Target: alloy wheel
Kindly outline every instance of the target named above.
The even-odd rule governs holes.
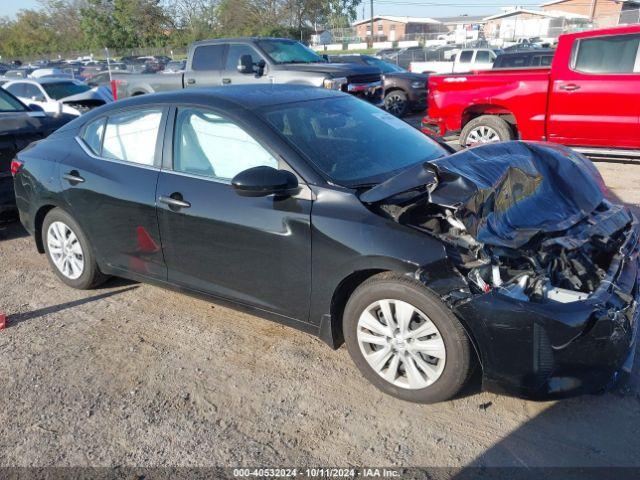
[[[428,387],[440,378],[446,362],[446,348],[440,332],[434,323],[421,311],[409,303],[393,299],[384,299],[375,302],[368,306],[359,317],[357,329],[357,338],[360,349],[369,366],[381,377],[393,385],[406,389],[420,389]]]
[[[79,278],[82,274],[84,270],[84,253],[81,245],[76,235],[69,226],[60,221],[54,221],[49,227],[47,231],[47,245],[49,254],[56,268],[67,278],[74,280]]]
[[[406,109],[406,101],[402,96],[394,94],[390,94],[385,101],[385,105],[388,112],[394,114],[392,115],[398,116],[402,115]]]
[[[480,125],[469,132],[466,141],[466,145],[470,146],[479,144],[492,143],[501,141],[499,134],[496,130],[488,126]]]

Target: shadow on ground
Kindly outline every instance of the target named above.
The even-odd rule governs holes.
[[[28,233],[22,226],[19,221],[12,221],[10,222],[4,222],[0,223],[0,241],[9,240],[28,236]]]
[[[88,297],[43,308],[27,312],[10,315],[8,319],[8,323],[10,327],[14,326],[23,322],[61,311],[69,309],[89,303],[101,300],[106,298],[124,293],[131,290],[137,289],[138,285],[133,285],[128,287],[117,290],[109,291]],[[118,281],[113,283],[119,284],[119,278]]]

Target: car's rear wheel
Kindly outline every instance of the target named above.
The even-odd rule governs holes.
[[[466,147],[482,144],[513,140],[515,137],[513,130],[507,122],[498,116],[490,115],[484,115],[479,117],[475,118],[468,122],[462,130],[460,137],[460,142],[461,146]]]
[[[388,112],[398,117],[402,117],[407,112],[409,103],[407,96],[403,91],[399,90],[394,90],[388,93],[387,93],[384,100],[385,108]]]
[[[47,257],[54,271],[63,282],[69,286],[79,289],[87,289],[92,288],[105,281],[107,277],[100,271],[89,243],[88,239],[76,221],[66,212],[58,208],[54,208],[45,217],[42,229],[43,243]]]
[[[345,308],[343,323],[345,341],[350,354],[363,375],[382,391],[405,400],[420,403],[433,403],[450,399],[455,396],[466,383],[471,373],[472,357],[470,342],[461,324],[445,305],[417,281],[399,275],[381,274],[373,277],[358,287],[349,300]]]

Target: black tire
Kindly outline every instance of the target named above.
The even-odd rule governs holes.
[[[103,283],[108,277],[100,271],[95,259],[95,256],[87,237],[81,228],[71,215],[59,208],[55,208],[48,212],[44,220],[41,233],[46,255],[49,262],[53,270],[63,283],[73,288],[80,289],[91,289]],[[84,263],[84,267],[80,276],[74,279],[67,277],[56,265],[49,250],[48,237],[49,227],[55,222],[60,222],[64,224],[75,234],[82,250],[82,254]]]
[[[401,90],[392,90],[385,95],[384,101],[385,109],[390,113],[398,117],[401,117],[405,115],[409,108],[409,102],[406,94]]]
[[[514,131],[509,123],[498,116],[492,115],[483,115],[473,119],[465,125],[461,132],[459,142],[461,146],[466,147],[478,144],[469,138],[472,133],[483,127],[493,130],[497,135],[499,141],[506,141],[513,140],[515,137]]]
[[[346,346],[354,362],[364,376],[380,390],[395,397],[411,402],[424,404],[441,402],[453,398],[465,385],[473,372],[473,358],[472,347],[465,331],[459,321],[445,305],[419,282],[413,279],[393,273],[384,273],[372,277],[359,286],[348,300],[343,317],[343,330]],[[438,330],[446,349],[446,361],[442,373],[430,386],[418,389],[402,388],[384,379],[372,368],[364,357],[357,339],[358,321],[362,312],[371,304],[382,299],[394,299],[409,303],[429,317]]]

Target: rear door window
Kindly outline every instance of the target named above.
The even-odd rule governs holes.
[[[196,47],[193,54],[191,69],[195,71],[214,71],[222,69],[225,45],[205,45]]]
[[[14,83],[5,87],[5,89],[12,94],[17,97],[25,98],[26,97],[25,92],[24,83]]]
[[[615,74],[636,73],[640,72],[640,66],[638,56],[638,49],[640,42],[640,35],[616,35],[582,39],[577,42],[577,50],[574,55],[574,69],[581,72],[596,74]]]
[[[150,166],[154,165],[157,139],[163,112],[161,108],[149,108],[132,110],[115,114],[108,118],[103,139],[102,156],[106,158],[120,160],[138,164]]]
[[[473,55],[473,51],[471,50],[464,50],[460,52],[459,61],[459,63],[470,63],[472,59]]]

